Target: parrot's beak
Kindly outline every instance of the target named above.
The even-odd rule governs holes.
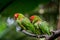
[[[16,20],[18,18],[19,14],[17,13],[15,14],[14,15],[14,19]]]

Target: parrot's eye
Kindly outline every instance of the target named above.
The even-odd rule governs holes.
[[[19,15],[17,12],[14,16],[15,19],[17,19]]]
[[[31,16],[30,19],[30,21],[33,21],[35,17],[36,16]]]

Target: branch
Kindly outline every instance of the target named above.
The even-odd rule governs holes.
[[[23,33],[29,36],[39,38],[46,38],[46,40],[53,40],[60,36],[60,30],[54,31],[52,31],[53,35],[47,36],[49,35],[40,35],[32,34],[26,31],[27,30],[22,30]]]
[[[32,34],[26,31],[27,30],[22,30],[23,33],[29,36],[39,38],[45,38],[47,36],[49,35],[40,35]]]
[[[53,40],[59,37],[60,35],[60,30],[56,30],[58,31],[53,31],[54,34],[47,38],[47,40]]]
[[[36,35],[34,34],[32,34],[24,30],[22,30],[23,33],[29,36],[36,37]]]

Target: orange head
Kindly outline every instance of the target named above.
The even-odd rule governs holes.
[[[30,21],[32,22],[35,18],[35,15],[34,15],[30,17]]]
[[[30,17],[30,21],[32,22],[35,21],[33,22],[40,20],[41,22],[41,18],[39,16],[35,15],[34,15]]]
[[[18,18],[19,14],[20,13],[16,13],[15,15],[14,13],[14,19],[16,20]]]

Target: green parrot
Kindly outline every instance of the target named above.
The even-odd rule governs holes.
[[[16,21],[20,26],[23,30],[29,30],[33,33],[35,33],[35,29],[33,25],[32,24],[29,19],[22,14],[20,13],[16,13],[14,16],[14,17]]]
[[[35,27],[35,28],[40,30],[37,30],[41,32],[41,34],[46,34],[50,35],[50,31],[48,23],[40,18],[39,16],[35,15],[34,15],[30,17],[30,20]]]

